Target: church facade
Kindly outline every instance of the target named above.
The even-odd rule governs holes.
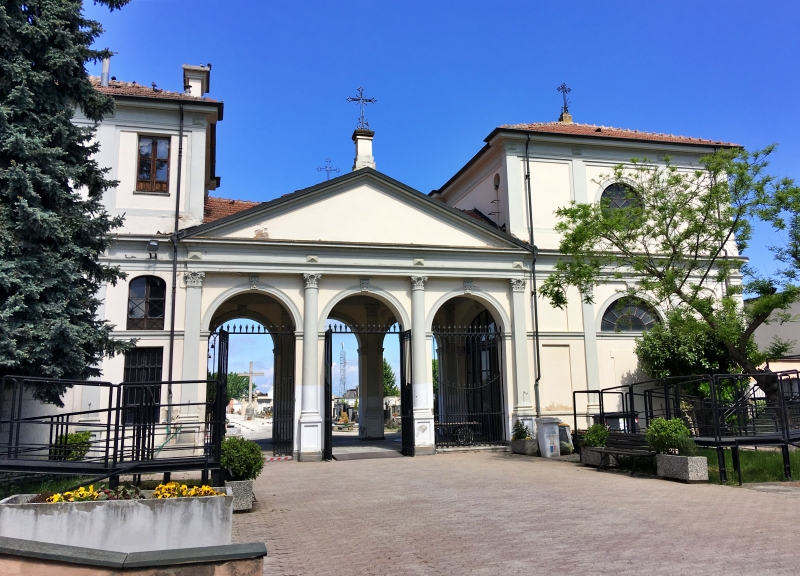
[[[117,383],[146,372],[153,381],[206,379],[210,343],[228,320],[246,318],[274,334],[275,410],[281,403],[289,425],[288,452],[303,460],[320,460],[328,447],[326,413],[330,403],[330,322],[345,324],[357,336],[359,348],[359,434],[366,439],[383,437],[382,357],[385,339],[397,336],[402,351],[401,388],[405,452],[432,455],[440,445],[505,442],[518,418],[533,429],[535,416],[555,416],[571,422],[574,401],[584,420],[597,410],[595,396],[580,393],[629,382],[640,377],[633,348],[636,336],[664,316],[656,304],[621,305],[624,281],[595,287],[594,304],[585,304],[576,290],[564,311],[533,295],[559,257],[555,210],[572,202],[596,202],[615,193],[612,168],[635,157],[664,158],[686,168],[725,143],[579,124],[568,121],[498,127],[489,134],[482,149],[439,189],[426,195],[377,170],[372,148],[375,133],[360,128],[353,135],[355,150],[353,172],[260,204],[210,196],[221,180],[215,173],[216,123],[223,120],[223,104],[209,98],[210,68],[183,66],[185,93],[173,93],[103,78],[95,81],[97,89],[116,98],[116,112],[99,125],[100,162],[119,183],[104,199],[110,214],[125,214],[125,224],[105,258],[125,271],[128,278],[104,289],[100,314],[115,326],[115,338],[137,338],[137,349],[103,362],[103,379]],[[204,399],[204,385],[181,386],[182,402]],[[72,397],[74,411],[101,399]]]

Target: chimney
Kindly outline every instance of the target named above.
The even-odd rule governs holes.
[[[100,84],[102,87],[106,87],[109,85],[110,63],[110,58],[103,58],[102,63],[101,81]]]
[[[355,158],[353,167],[353,171],[367,167],[375,169],[376,166],[372,152],[372,143],[374,135],[374,131],[359,128],[354,131],[352,138],[355,144]]]
[[[196,97],[202,97],[210,91],[210,75],[211,63],[204,66],[196,66],[185,64],[182,66],[183,76],[184,90],[186,94]]]

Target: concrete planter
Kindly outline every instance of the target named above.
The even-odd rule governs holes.
[[[598,467],[602,458],[602,454],[594,450],[593,447],[581,447],[580,456],[580,460],[582,464],[589,466]]]
[[[233,493],[233,511],[249,511],[252,509],[253,495],[253,479],[248,480],[234,481],[226,481],[225,486]]]
[[[79,545],[97,550],[123,553],[227,545],[231,543],[233,496],[228,490],[225,497],[210,497],[79,502],[70,503],[34,504],[28,502],[34,495],[17,495],[0,501],[0,536],[61,545]]]
[[[692,457],[666,454],[657,454],[657,473],[659,477],[676,479],[689,483],[708,482],[708,471],[707,458],[699,456]]]
[[[515,454],[522,454],[530,456],[534,456],[538,454],[538,442],[535,440],[511,440],[510,444],[511,452]]]

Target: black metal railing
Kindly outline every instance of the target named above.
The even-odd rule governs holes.
[[[460,326],[450,327],[434,326],[433,333],[435,344],[435,357],[438,363],[438,378],[434,385],[434,409],[436,446],[466,446],[476,444],[501,444],[505,442],[504,380],[502,354],[502,331],[494,325],[486,326]]]

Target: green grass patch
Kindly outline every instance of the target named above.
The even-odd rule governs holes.
[[[0,499],[19,494],[39,494],[45,492],[61,492],[82,482],[92,477],[72,476],[67,477],[61,476],[57,476],[44,479],[16,479],[12,477],[3,478],[0,482]]]
[[[784,481],[783,460],[781,451],[762,448],[758,450],[740,449],[740,460],[742,471],[742,483],[775,482]],[[720,483],[719,468],[716,450],[704,448],[699,450],[699,456],[706,456],[708,461],[709,483]],[[738,485],[738,475],[733,467],[732,450],[724,449],[725,463],[728,478],[727,485]],[[790,459],[793,476],[800,477],[800,451],[790,451]]]

